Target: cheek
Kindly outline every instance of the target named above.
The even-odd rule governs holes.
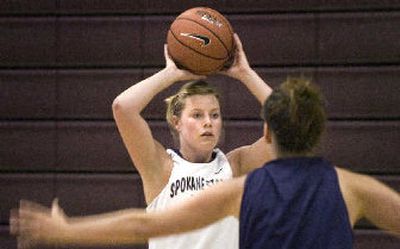
[[[182,124],[181,129],[182,133],[187,134],[189,134],[197,130],[199,126],[199,122],[194,121],[196,120],[190,119],[186,119]]]
[[[219,132],[221,132],[222,126],[222,120],[218,120],[214,122],[214,128]]]

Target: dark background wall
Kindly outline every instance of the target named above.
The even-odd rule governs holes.
[[[68,215],[84,215],[131,207],[144,207],[144,201],[140,179],[126,152],[112,118],[111,103],[115,96],[129,86],[162,68],[164,64],[163,47],[169,25],[179,13],[190,7],[205,5],[217,9],[226,15],[241,38],[250,62],[266,81],[275,86],[289,75],[303,74],[313,78],[318,83],[326,97],[329,117],[327,132],[319,150],[335,164],[374,176],[400,191],[399,149],[400,145],[400,0],[379,1],[369,0],[338,1],[334,0],[281,1],[231,0],[220,1],[70,0],[0,0],[0,249],[16,248],[15,239],[8,235],[9,210],[18,205],[18,201],[23,198],[50,205],[52,199],[58,197]],[[226,152],[238,146],[250,143],[261,135],[261,123],[258,117],[259,107],[257,103],[240,83],[220,76],[211,78],[223,93],[226,136],[221,147]],[[376,229],[366,221],[361,221],[355,232],[356,248],[362,249],[383,248],[400,248],[400,240]],[[144,113],[157,139],[167,146],[173,146],[164,118],[164,107],[162,100],[176,89],[178,84],[157,96]]]

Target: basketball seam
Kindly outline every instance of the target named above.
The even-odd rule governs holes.
[[[222,13],[220,13],[217,11],[211,8],[205,7],[204,8],[208,11],[212,12],[216,15],[220,15],[221,19],[225,24],[231,32],[232,33],[234,33],[233,29],[228,20]]]
[[[201,55],[211,59],[218,60],[224,60],[230,56],[225,57],[221,58],[211,56],[204,54],[189,46],[185,44],[177,38],[174,32],[170,29],[169,28],[169,33],[170,31],[175,40],[179,42],[182,45],[187,48],[188,48],[193,51]],[[227,54],[229,55],[229,53]]]
[[[222,14],[215,10],[211,8],[205,7],[208,11],[212,12],[216,15],[221,15],[221,20],[226,23],[225,24],[233,35],[234,33],[233,28],[227,18]],[[231,46],[233,49],[234,43],[234,39],[231,39]]]
[[[186,68],[182,65],[177,63],[178,62],[175,62],[177,65],[179,69],[181,65],[182,66],[184,67],[182,68],[196,74],[209,73],[213,71],[208,70],[196,70],[194,71]],[[177,61],[176,60],[171,54],[169,55],[173,61]],[[223,65],[222,65],[217,69],[219,71],[222,67],[223,69]],[[174,39],[176,39],[175,36]]]
[[[206,26],[201,23],[191,19],[184,17],[180,17],[178,18],[177,19],[177,20],[181,20],[181,19],[193,22],[201,26],[206,29],[216,37],[221,43],[225,49],[228,55],[227,57],[229,57],[230,51],[228,49],[226,44],[222,41],[218,35]],[[228,28],[231,32],[232,33],[231,29],[228,26]]]

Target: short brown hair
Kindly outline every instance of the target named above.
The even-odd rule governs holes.
[[[263,118],[268,125],[270,130],[275,134],[279,148],[283,152],[300,153],[311,152],[318,143],[324,130],[326,117],[324,105],[319,89],[307,79],[303,77],[297,78],[289,78],[277,88],[265,102],[262,114]]]

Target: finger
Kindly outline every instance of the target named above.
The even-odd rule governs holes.
[[[233,37],[234,35],[234,37],[236,48],[236,49],[240,51],[243,50],[242,42],[241,41],[238,35],[236,34],[238,33],[234,33]]]
[[[29,248],[25,246],[27,244],[26,241],[25,237],[21,236],[18,236],[17,239],[17,249],[25,249]]]
[[[18,233],[18,210],[14,209],[13,208],[10,212],[10,217],[9,221],[10,227],[10,234],[15,235]]]
[[[36,232],[39,227],[35,218],[28,217],[24,215],[22,215],[17,221],[18,236],[19,235],[31,235]]]
[[[50,210],[49,208],[37,203],[26,200],[21,200],[20,203],[20,210],[28,210],[37,212],[48,213],[50,212]]]
[[[20,249],[29,249],[35,247],[37,243],[36,244],[35,240],[29,237],[25,236],[18,236],[17,239],[17,248]]]
[[[50,212],[47,208],[44,212],[42,209],[38,209],[37,207],[31,208],[31,205],[27,205],[26,207],[25,203],[18,211],[18,222],[17,227],[19,236],[20,235],[28,235],[31,237],[35,234],[39,232],[40,232],[41,224],[50,218]]]
[[[167,44],[164,44],[164,55],[166,58],[169,57]]]
[[[53,217],[57,219],[62,219],[63,221],[66,217],[64,210],[59,206],[59,202],[57,197],[56,199],[53,200],[51,212],[51,217]]]
[[[25,207],[21,207],[18,211],[18,217],[20,227],[22,224],[22,222],[30,222],[47,218],[51,215],[50,210],[46,209],[47,210],[42,210],[35,207],[36,208]]]
[[[58,198],[55,198],[52,203],[51,214],[51,216],[56,216],[60,214],[60,210],[58,202]]]
[[[223,69],[217,72],[217,74],[224,75],[229,75],[227,71],[229,68],[225,68],[225,66]]]
[[[164,56],[167,63],[168,63],[172,60],[169,54],[168,49],[168,45],[166,44],[164,44]]]
[[[20,249],[25,249],[29,248],[33,246],[33,242],[32,241],[29,237],[25,236],[18,236],[17,239],[17,248]]]
[[[192,78],[194,80],[204,80],[208,77],[205,75],[199,75],[191,73],[192,75],[191,79]]]

